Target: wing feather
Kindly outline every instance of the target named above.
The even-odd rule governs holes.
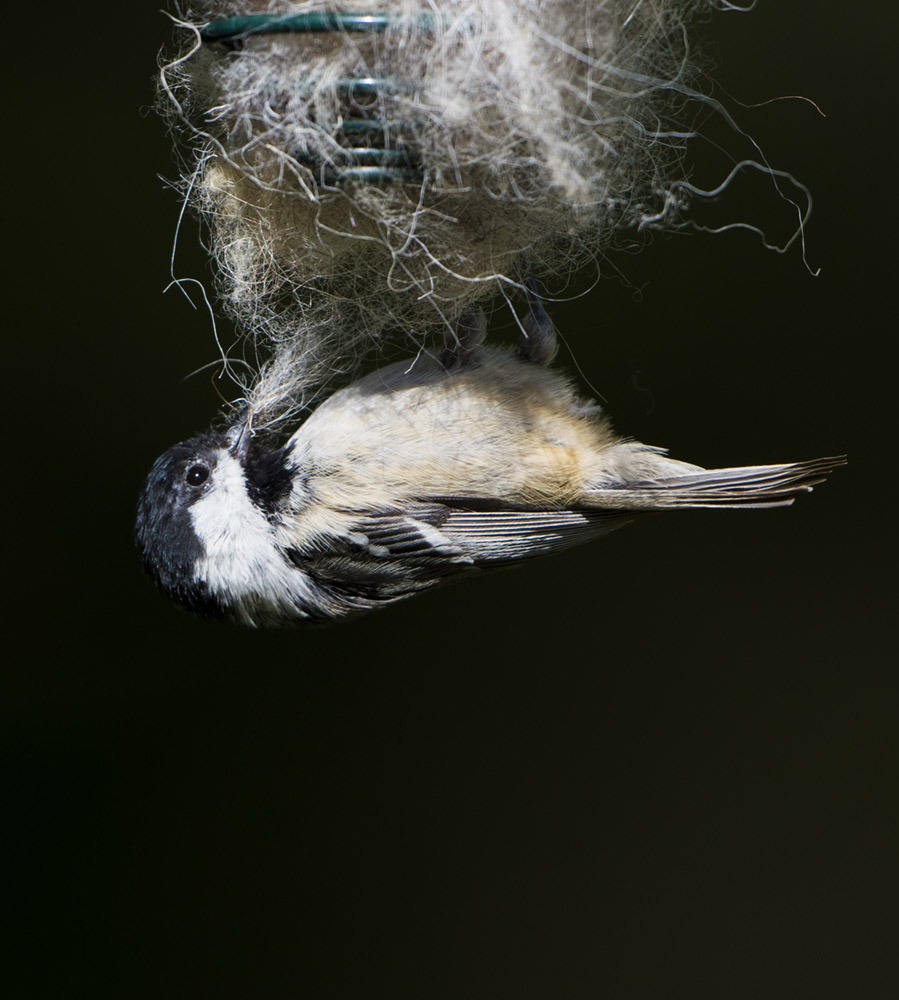
[[[558,551],[608,533],[633,519],[637,515],[615,511],[553,511],[486,509],[465,509],[426,501],[400,510],[369,512],[359,516],[348,533],[340,538],[329,537],[324,545],[288,550],[287,557],[307,574],[328,601],[339,610],[357,610],[400,599],[449,578],[467,573],[481,566],[488,568]],[[495,501],[474,499],[471,505],[493,508]]]
[[[633,520],[634,514],[616,511],[479,511],[451,510],[441,529],[450,539],[466,551],[470,551],[478,563],[504,562],[556,552],[604,535]]]

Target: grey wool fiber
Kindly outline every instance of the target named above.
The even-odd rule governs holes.
[[[351,374],[370,346],[386,337],[409,337],[415,351],[450,336],[464,311],[498,293],[507,294],[530,276],[562,275],[631,231],[678,225],[690,194],[681,158],[688,139],[693,68],[687,26],[702,11],[740,6],[708,0],[378,0],[356,0],[352,3],[247,1],[184,3],[175,18],[178,52],[164,58],[160,99],[183,149],[183,194],[205,222],[225,308],[261,358],[244,387],[263,427],[293,412],[336,372]],[[200,28],[213,20],[257,13],[290,14],[333,11],[388,12],[391,22],[381,34],[336,29],[325,34],[250,34],[231,46],[201,41]],[[344,177],[346,122],[359,114],[377,123],[379,147],[413,153],[416,171],[390,182],[364,183]],[[366,105],[346,82],[370,77],[389,81]]]

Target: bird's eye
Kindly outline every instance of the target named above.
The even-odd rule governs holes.
[[[185,479],[188,484],[195,487],[202,485],[209,477],[209,470],[205,465],[196,464],[187,469],[185,475]]]

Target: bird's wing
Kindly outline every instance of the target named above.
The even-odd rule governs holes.
[[[451,497],[404,506],[400,509],[361,513],[344,535],[323,539],[321,543],[286,553],[341,610],[358,610],[399,599],[480,566],[493,567],[567,548],[607,533],[633,519],[635,515],[616,511],[553,511],[504,509],[494,500]]]
[[[449,510],[440,530],[450,539],[472,555],[477,563],[502,563],[559,551],[604,535],[630,522],[636,515],[623,511],[513,510],[492,505],[490,501],[473,501],[457,498],[444,498]]]

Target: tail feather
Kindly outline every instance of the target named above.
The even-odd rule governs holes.
[[[846,464],[846,456],[836,456],[789,464],[705,470],[657,479],[647,479],[629,482],[621,487],[607,487],[588,491],[587,496],[588,506],[626,510],[659,510],[680,508],[723,507],[758,509],[791,505],[798,495],[809,492],[823,481],[833,469]]]

